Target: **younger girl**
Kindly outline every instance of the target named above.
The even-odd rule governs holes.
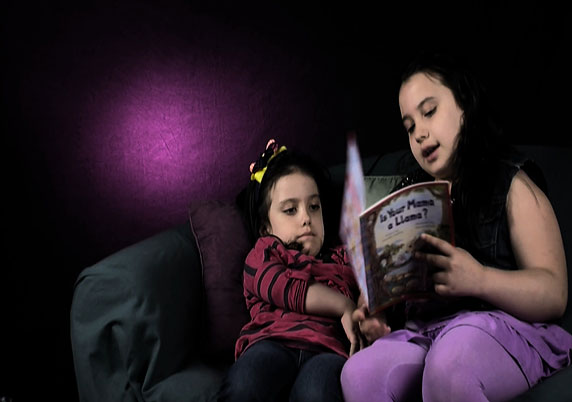
[[[346,401],[459,401],[509,400],[570,363],[572,352],[572,335],[550,322],[561,317],[567,305],[567,285],[566,262],[558,223],[547,196],[532,179],[531,165],[513,157],[498,140],[498,130],[485,106],[483,93],[474,77],[449,59],[435,55],[423,55],[412,64],[403,77],[399,95],[399,106],[412,153],[422,170],[411,175],[404,184],[431,178],[451,181],[456,245],[425,234],[424,240],[435,248],[436,253],[418,253],[417,258],[424,259],[437,268],[434,278],[436,293],[444,297],[441,302],[407,303],[405,310],[405,328],[376,339],[379,320],[367,318],[365,310],[358,310],[355,315],[366,338],[374,343],[348,360],[342,372],[342,385]]]
[[[236,345],[236,361],[229,371],[221,392],[221,400],[230,401],[343,401],[339,378],[350,349],[357,341],[351,316],[354,311],[358,288],[344,250],[340,247],[329,249],[323,247],[325,234],[322,207],[324,185],[323,172],[308,158],[291,153],[271,140],[258,162],[251,166],[251,183],[247,190],[247,215],[251,231],[256,243],[246,259],[244,271],[244,293],[251,320],[242,330]]]

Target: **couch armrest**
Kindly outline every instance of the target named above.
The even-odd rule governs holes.
[[[81,272],[76,282],[71,311],[71,337],[74,362],[80,397],[81,401],[127,401],[144,400],[146,392],[156,393],[156,385],[175,373],[185,370],[197,349],[201,322],[202,276],[199,256],[188,223],[179,227],[163,232],[120,251]]]
[[[511,402],[567,402],[572,400],[572,387],[569,386],[572,382],[572,367],[567,367],[541,382],[526,392],[511,400]]]

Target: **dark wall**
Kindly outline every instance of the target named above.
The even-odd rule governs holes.
[[[356,130],[364,157],[407,147],[396,104],[399,73],[408,59],[420,49],[430,47],[454,49],[468,57],[490,87],[515,143],[563,146],[568,141],[560,136],[565,105],[559,102],[562,81],[568,73],[560,59],[565,48],[558,10],[544,2],[515,6],[504,4],[444,7],[434,5],[371,6],[366,1],[320,7],[302,2],[200,2],[171,0],[166,2],[136,1],[104,2],[4,2],[2,6],[3,102],[2,119],[5,234],[2,273],[2,323],[0,394],[24,401],[37,394],[69,401],[77,398],[69,342],[69,310],[74,281],[81,269],[126,245],[185,220],[189,199],[232,199],[248,178],[248,167],[270,137],[289,146],[311,150],[317,158],[328,164],[344,162],[346,132]]]

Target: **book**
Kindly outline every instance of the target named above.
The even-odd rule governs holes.
[[[364,206],[353,201],[361,199],[359,193],[364,188],[359,184],[364,182],[363,172],[358,171],[362,165],[356,165],[355,159],[358,154],[356,141],[348,141],[348,154],[354,155],[347,161],[340,233],[342,240],[346,246],[356,278],[371,314],[375,314],[394,304],[411,299],[425,299],[435,296],[431,266],[413,257],[417,250],[427,251],[427,245],[419,238],[422,233],[430,234],[454,244],[454,228],[450,198],[449,181],[433,181],[414,184],[400,189],[384,197],[366,209],[358,210]]]
[[[364,269],[364,259],[361,241],[361,232],[359,216],[364,211],[366,200],[364,179],[362,166],[356,139],[354,133],[349,133],[348,139],[346,171],[345,175],[340,228],[340,237],[347,250],[350,263],[354,270],[355,276],[363,295],[367,288],[367,284]]]

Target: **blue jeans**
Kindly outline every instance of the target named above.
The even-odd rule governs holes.
[[[322,401],[326,402],[343,401],[340,380],[341,371],[346,359],[334,353],[317,353],[287,347],[278,342],[268,340],[264,340],[256,343],[246,350],[233,365],[230,369],[225,380],[219,396],[219,401],[260,401],[264,402],[275,401]]]

